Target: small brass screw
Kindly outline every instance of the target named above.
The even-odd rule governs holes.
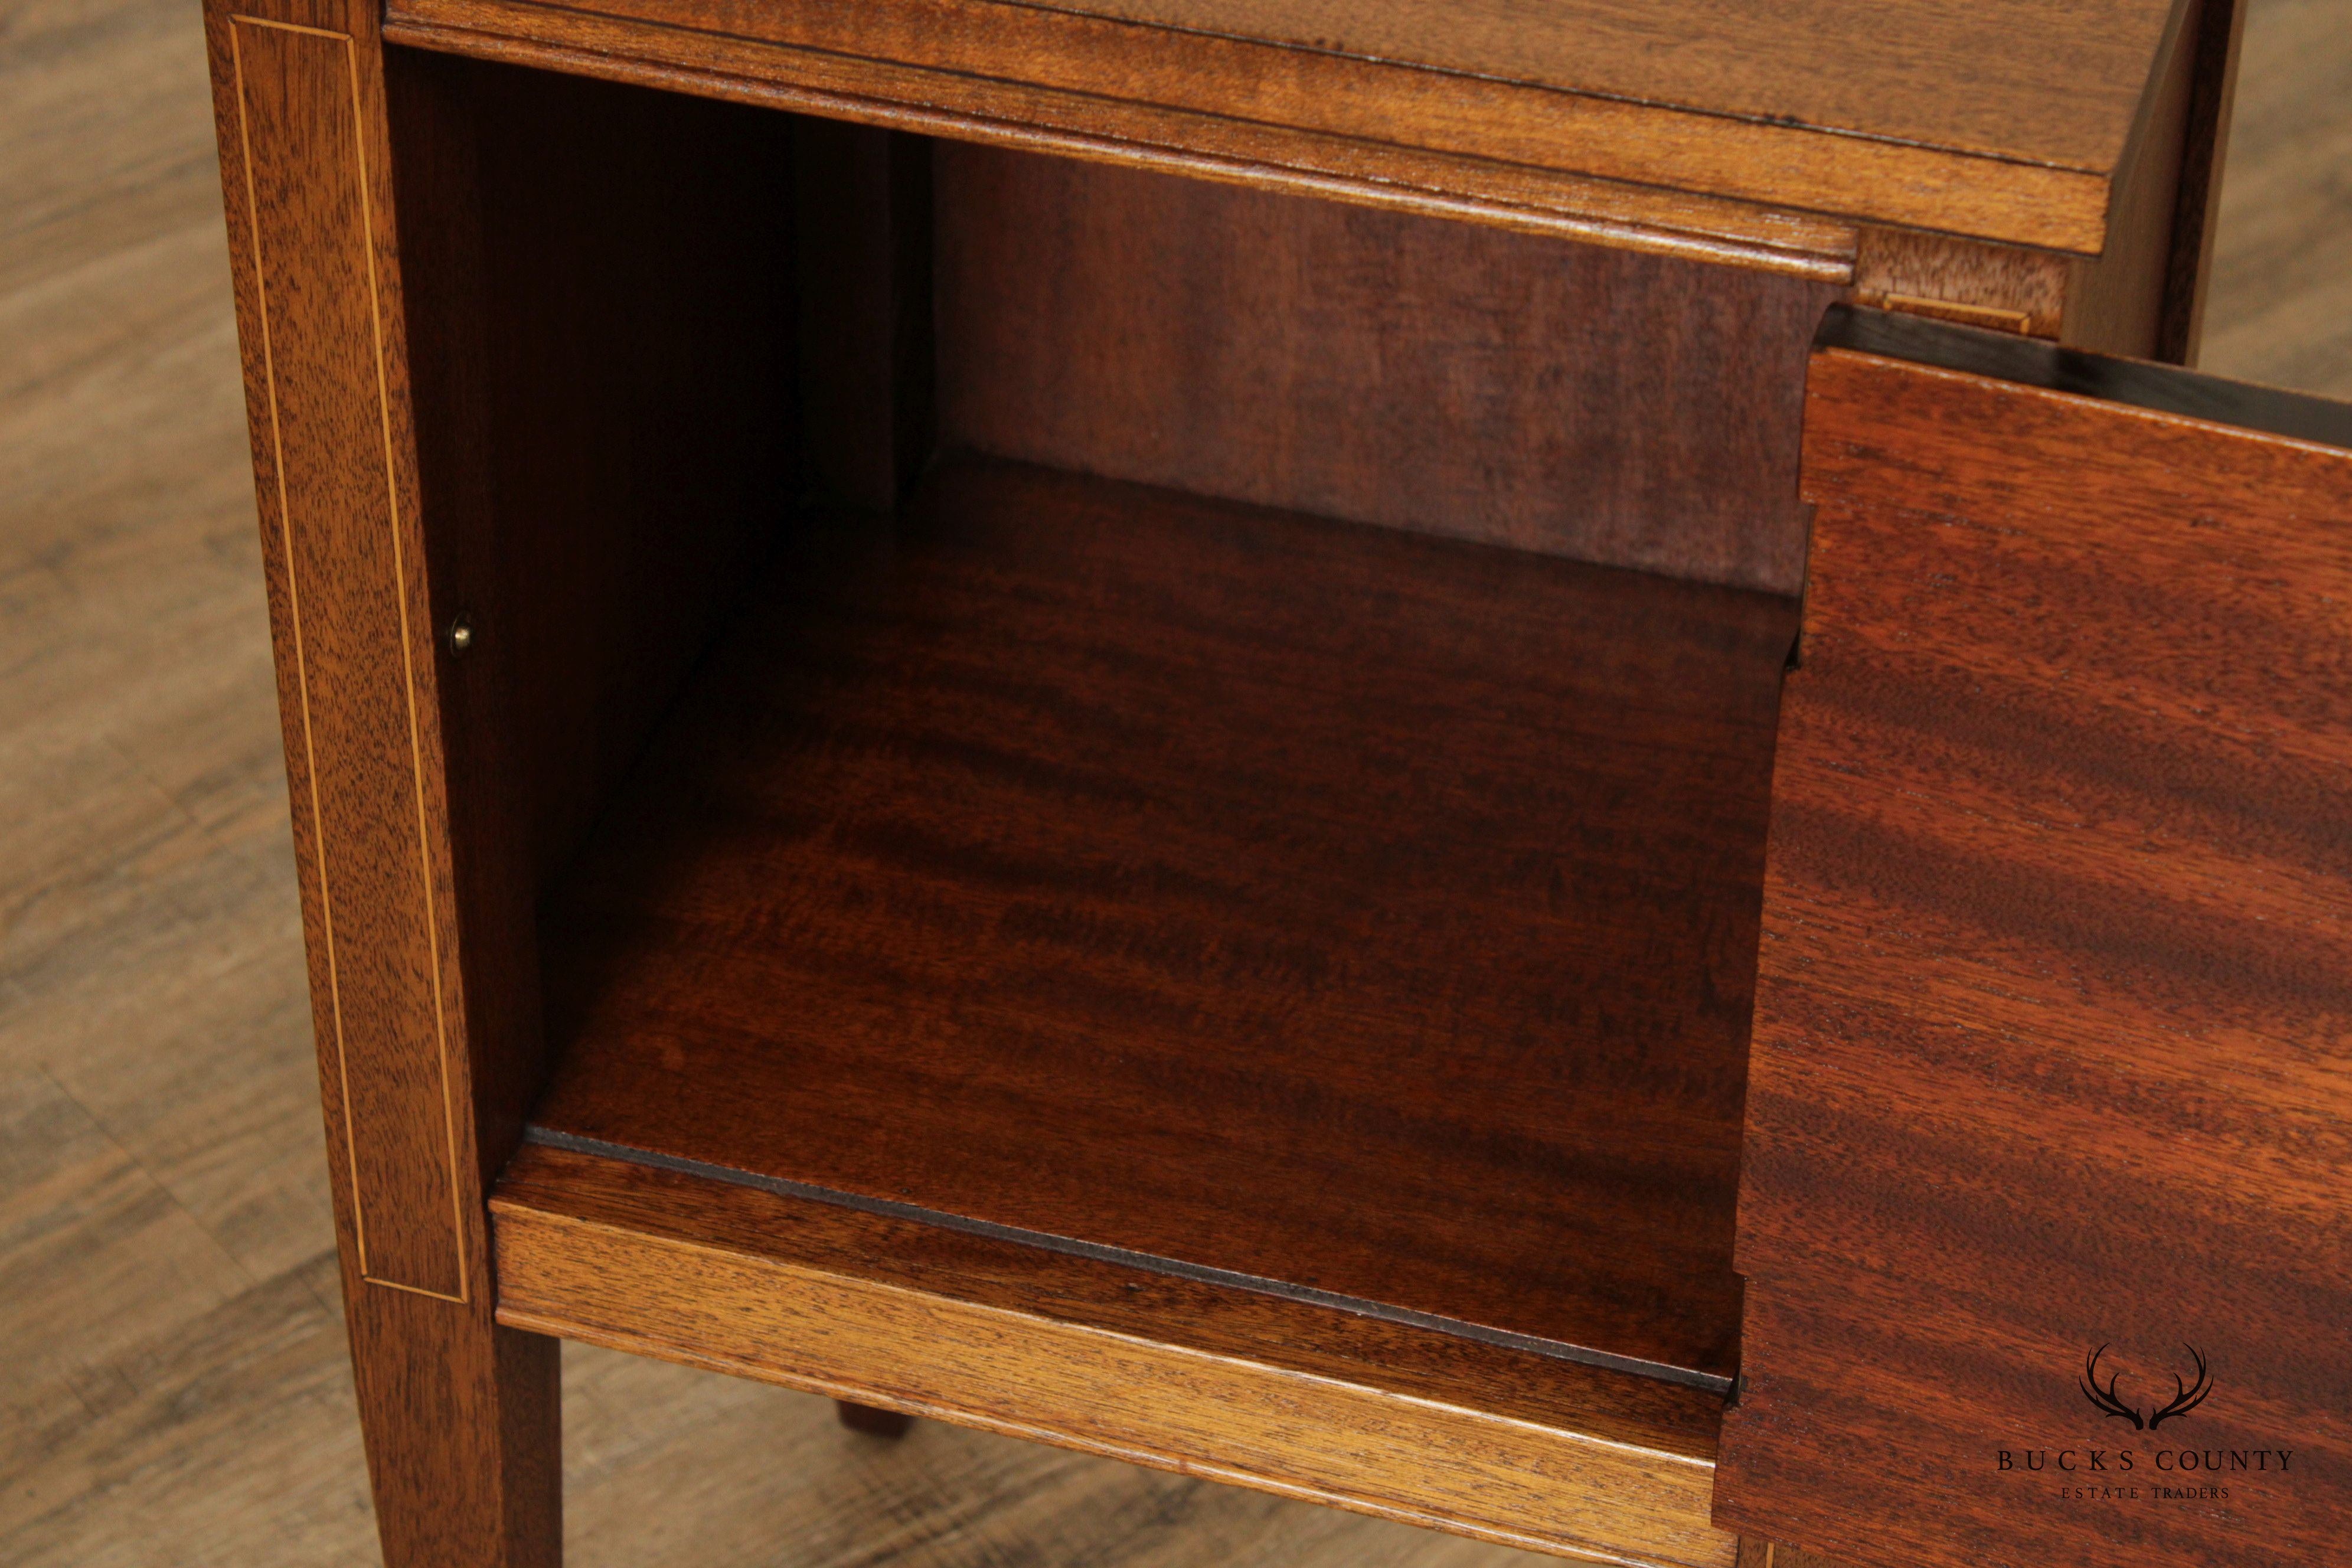
[[[445,639],[449,651],[454,656],[464,654],[472,647],[475,639],[475,631],[469,617],[462,614],[453,619],[446,630]]]

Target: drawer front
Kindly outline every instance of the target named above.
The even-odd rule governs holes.
[[[1737,1261],[1748,1279],[1741,1391],[1725,1428],[1717,1523],[1872,1564],[2315,1563],[2336,1555],[2352,1512],[2352,409],[1965,332],[1836,311],[1811,366],[1802,484],[1816,510],[1802,660],[1787,683],[1774,791]]]

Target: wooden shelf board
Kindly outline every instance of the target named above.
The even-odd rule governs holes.
[[[892,0],[846,8],[820,0],[391,0],[386,40],[877,121],[1526,226],[1584,223],[1588,237],[1828,276],[1851,276],[1854,225],[1913,226],[2087,255],[2105,247],[2109,203],[2179,22],[2179,0],[2116,0],[2093,22],[2060,0],[2003,0],[1966,12],[1813,0],[1737,16],[1695,4],[1634,8],[1592,0],[1475,6],[1139,0],[1055,6],[971,0]]]
[[[1013,466],[965,459],[936,470],[898,532],[814,531],[687,695],[542,920],[550,1027],[562,1060],[535,1119],[538,1134],[1100,1248],[1171,1271],[1370,1308],[1718,1389],[1736,1372],[1739,1287],[1728,1263],[1773,718],[1794,607],[1781,599]]]
[[[1624,1563],[1731,1568],[1736,1542],[1708,1521],[1721,1398],[1709,1393],[1318,1307],[571,1151],[527,1145],[504,1174],[491,1205],[502,1323],[1295,1496],[1522,1547]]]

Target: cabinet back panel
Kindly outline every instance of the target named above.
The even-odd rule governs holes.
[[[1478,226],[968,144],[941,143],[936,163],[940,429],[947,445],[1199,493],[1781,593],[1800,586],[1804,542],[1795,475],[1805,356],[1831,286]]]

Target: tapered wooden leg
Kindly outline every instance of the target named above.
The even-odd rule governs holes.
[[[483,1310],[415,1295],[372,1288],[352,1300],[349,1314],[355,1384],[385,1568],[558,1568],[562,1559],[561,1470],[557,1340],[496,1327]]]
[[[836,1411],[841,1424],[848,1429],[867,1436],[887,1439],[902,1438],[913,1426],[914,1417],[907,1414],[866,1405],[845,1400],[835,1400]]]

